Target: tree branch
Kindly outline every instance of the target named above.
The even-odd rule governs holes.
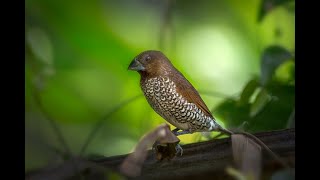
[[[128,178],[131,179],[179,179],[183,180],[188,179],[235,179],[227,173],[226,169],[228,168],[230,173],[230,167],[235,167],[232,151],[232,147],[231,138],[225,138],[223,139],[216,139],[204,142],[195,143],[182,146],[183,150],[183,155],[174,158],[170,160],[157,161],[154,153],[149,151],[146,159],[143,163],[141,175],[135,178]],[[295,129],[284,129],[286,130],[281,130],[257,133],[254,135],[262,141],[285,162],[293,169],[295,166]],[[93,175],[97,176],[100,172],[101,179],[104,179],[103,176],[107,170],[112,170],[121,173],[120,166],[128,156],[129,154],[104,158],[89,161],[82,158],[75,160],[80,172],[83,173],[90,169],[94,169]],[[77,172],[72,171],[71,164],[71,160],[70,160],[56,167],[49,167],[30,172],[26,174],[26,179],[31,180],[37,180],[48,179],[53,180],[66,179],[75,176]],[[270,176],[277,171],[283,169],[283,166],[263,149],[262,150],[262,160],[261,179],[271,179]],[[96,177],[92,179],[100,179]]]
[[[234,179],[225,172],[226,168],[234,165],[233,160],[230,137],[223,139],[213,140],[181,146],[184,150],[183,155],[175,158],[170,161],[157,162],[152,152],[148,152],[148,157],[144,163],[141,176],[136,179],[193,179],[197,178],[226,179]],[[286,129],[284,130],[256,133],[255,136],[262,140],[271,150],[279,155],[281,159],[293,167],[295,166],[295,129]],[[274,172],[281,169],[282,165],[277,161],[271,157],[263,150],[262,171],[262,177],[267,178]],[[122,155],[120,156],[110,157],[98,160],[97,163],[114,170],[118,171],[119,166],[127,155]]]

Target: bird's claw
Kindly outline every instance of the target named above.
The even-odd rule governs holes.
[[[159,142],[157,140],[152,146],[152,151],[156,152],[157,145],[159,145]]]
[[[181,146],[179,145],[181,144],[177,144],[175,148],[176,150],[176,154],[177,156],[180,152],[180,156],[182,156],[183,152],[183,150]]]
[[[177,156],[178,155],[182,156],[183,154],[183,148],[179,145],[181,144],[177,144],[175,147],[175,152],[176,150],[175,155]],[[152,150],[156,155],[158,152],[158,146],[160,145],[158,141],[157,141],[153,144],[152,149]]]

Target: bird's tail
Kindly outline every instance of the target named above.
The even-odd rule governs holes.
[[[230,135],[235,134],[233,132],[229,130],[224,128],[219,124],[217,122],[214,118],[213,121],[212,120],[210,130],[217,131],[227,135]]]
[[[247,132],[233,132],[229,130],[224,128],[218,124],[216,123],[218,127],[217,127],[216,131],[218,131],[222,133],[230,136],[234,134],[240,134],[244,135],[253,140],[258,144],[264,148],[271,156],[281,163],[284,167],[289,168],[291,167],[276,154],[271,150],[269,148],[267,145],[254,135]]]
[[[231,131],[220,126],[219,125],[218,131],[219,131],[225,134],[230,135],[234,134],[235,133]]]

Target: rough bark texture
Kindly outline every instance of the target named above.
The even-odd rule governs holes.
[[[219,179],[234,179],[226,173],[225,168],[230,167],[234,165],[230,138],[223,139],[213,140],[198,143],[190,144],[182,146],[184,151],[182,156],[179,156],[169,161],[157,162],[154,154],[150,151],[144,164],[142,170],[142,174],[138,177],[131,179],[198,179],[202,178]],[[295,167],[295,129],[286,129],[284,130],[256,133],[255,136],[262,140],[271,150],[280,156],[282,160],[286,162],[293,168]],[[269,179],[272,173],[283,168],[277,161],[272,158],[263,150],[262,167],[262,179]],[[99,164],[117,171],[119,170],[119,166],[127,155],[120,156],[110,157],[95,161]]]
[[[182,146],[184,152],[182,156],[179,156],[169,161],[167,160],[159,162],[151,151],[148,152],[147,159],[144,161],[141,175],[135,178],[128,178],[131,179],[179,179],[183,180],[190,179],[235,179],[226,173],[226,167],[234,167],[234,160],[232,152],[232,145],[230,138],[226,138],[197,143]],[[81,179],[105,179],[106,169],[119,172],[119,168],[121,164],[128,155],[121,155],[112,157],[104,158],[94,161],[89,161],[82,158],[78,158],[67,161],[59,166],[43,168],[26,174],[25,178],[29,180],[42,180]],[[295,168],[295,129],[286,129],[284,130],[257,133],[254,135],[261,140],[274,152],[280,156],[282,160],[286,162],[290,167]],[[271,157],[262,149],[262,167],[261,171],[262,179],[270,179],[270,176],[277,171],[283,169],[280,163]],[[90,168],[91,173],[88,173]]]

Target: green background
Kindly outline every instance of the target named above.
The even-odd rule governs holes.
[[[152,110],[143,96],[139,84],[139,73],[126,70],[132,59],[142,51],[152,49],[161,50],[197,89],[213,114],[224,127],[232,129],[240,128],[250,132],[255,132],[294,127],[294,105],[295,85],[294,80],[295,18],[294,1],[282,0],[249,0],[245,1],[233,0],[196,1],[186,0],[165,1],[155,0],[121,0],[117,1],[105,0],[71,0],[67,1],[55,0],[26,0],[25,29],[26,40],[25,69],[25,122],[26,126],[25,157],[25,171],[43,167],[47,165],[62,162],[65,154],[71,153],[76,156],[83,150],[82,155],[87,156],[96,155],[109,156],[130,153],[143,135],[165,121]],[[191,135],[180,136],[182,144],[206,140],[209,134],[196,133]],[[92,137],[84,150],[83,147],[93,130]],[[61,138],[67,146],[61,144]]]

